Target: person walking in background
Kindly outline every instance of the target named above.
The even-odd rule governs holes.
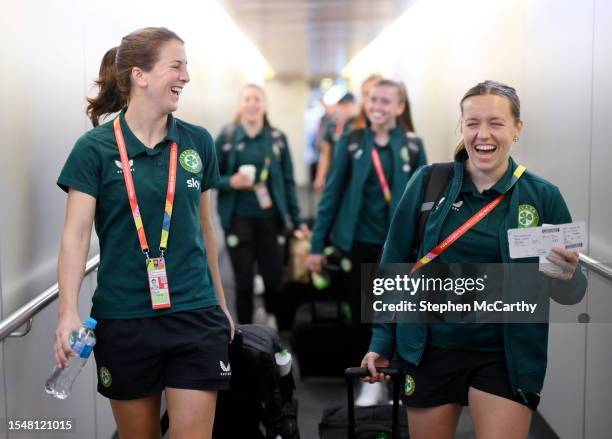
[[[362,324],[360,288],[361,263],[377,263],[393,215],[406,186],[414,172],[427,163],[422,140],[413,136],[408,137],[399,122],[407,104],[398,83],[388,80],[381,80],[372,88],[366,106],[370,126],[352,131],[341,138],[335,148],[329,179],[318,208],[311,241],[311,253],[308,258],[307,265],[311,271],[318,272],[327,264],[323,252],[328,235],[332,244],[339,250],[350,254],[351,268],[349,277],[348,294],[352,316],[353,340],[353,361],[358,362],[367,346],[370,336],[370,325]],[[382,387],[364,386],[366,392],[355,402],[359,405],[372,405],[379,399]]]
[[[286,231],[291,226],[308,234],[308,227],[302,222],[297,201],[291,155],[285,134],[270,125],[267,114],[265,93],[262,88],[251,83],[241,89],[235,121],[224,128],[216,140],[216,150],[219,161],[221,177],[216,186],[218,190],[218,209],[235,277],[238,322],[243,324],[253,322],[253,293],[254,263],[263,279],[265,290],[264,298],[270,324],[274,327],[277,296],[282,291],[283,273],[283,259]]]
[[[347,120],[344,126],[344,132],[347,133],[356,129],[367,127],[369,124],[367,106],[369,102],[369,95],[375,85],[385,79],[382,75],[375,73],[368,76],[362,83],[360,88],[361,96],[361,106],[359,114]]]
[[[229,388],[228,344],[233,335],[234,326],[226,305],[218,268],[216,239],[211,213],[210,189],[219,178],[212,137],[204,128],[176,119],[172,113],[177,110],[181,93],[190,79],[183,40],[166,28],[144,28],[126,35],[119,46],[106,52],[100,67],[98,96],[88,99],[87,113],[95,127],[78,139],[59,176],[58,185],[68,193],[67,210],[59,257],[59,319],[55,335],[55,356],[58,366],[65,367],[71,354],[70,333],[81,326],[77,308],[77,300],[89,248],[91,229],[94,222],[100,245],[100,263],[91,314],[97,320],[95,354],[99,393],[109,399],[121,439],[161,437],[160,418],[161,393],[165,391],[172,437],[211,437],[218,390]],[[99,125],[100,117],[119,111],[112,121]]]
[[[333,155],[333,148],[341,136],[344,132],[344,128],[346,123],[355,117],[355,99],[353,95],[348,92],[341,97],[336,106],[335,114],[332,120],[325,124],[324,131],[320,143],[320,157],[317,166],[313,189],[317,192],[323,192],[326,180]]]

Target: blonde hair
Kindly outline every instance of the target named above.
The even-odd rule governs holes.
[[[259,85],[252,83],[250,83],[243,86],[240,91],[239,96],[241,96],[244,91],[249,88],[253,88],[259,91],[265,100],[267,99],[264,89]],[[268,116],[266,111],[263,116],[263,124],[267,127],[271,127]],[[241,115],[237,110],[234,120],[235,125],[236,124],[240,123]]]

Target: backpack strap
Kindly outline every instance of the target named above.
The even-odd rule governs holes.
[[[362,139],[363,139],[365,132],[364,128],[358,128],[350,131],[348,141],[348,150],[349,154],[353,154],[358,149]]]
[[[407,142],[406,147],[408,148],[409,158],[409,163],[410,167],[413,171],[417,169],[419,161],[420,150],[419,145],[417,141],[418,137],[415,132],[407,131],[405,137]]]
[[[221,148],[221,157],[219,157],[220,165],[220,172],[224,174],[227,170],[226,168],[228,164],[228,157],[231,150],[233,149],[234,145],[236,129],[236,124],[232,123],[224,127],[223,132],[223,144]]]
[[[418,221],[418,225],[416,238],[412,252],[412,260],[416,261],[420,247],[424,237],[425,227],[431,211],[439,201],[451,178],[454,165],[453,161],[445,163],[436,163],[431,165],[431,169],[426,181],[425,189]]]

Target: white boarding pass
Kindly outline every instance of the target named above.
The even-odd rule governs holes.
[[[586,228],[584,222],[577,222],[558,225],[544,225],[540,227],[535,227],[512,229],[508,230],[508,237],[510,257],[514,259],[532,257],[545,257],[551,254],[551,248],[555,246],[574,251],[583,251],[586,247]]]

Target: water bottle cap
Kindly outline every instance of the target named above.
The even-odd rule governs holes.
[[[97,322],[94,318],[90,317],[87,317],[84,321],[83,323],[86,328],[89,329],[95,329]]]

